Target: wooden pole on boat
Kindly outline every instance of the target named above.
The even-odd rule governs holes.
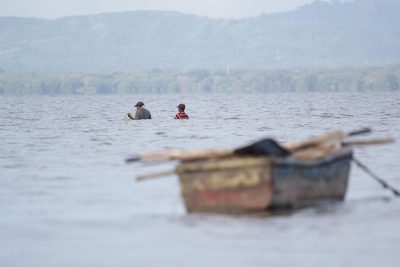
[[[328,132],[328,133],[311,138],[304,141],[296,142],[292,142],[284,144],[283,145],[285,148],[292,152],[316,146],[323,144],[330,143],[337,143],[337,145],[340,145],[343,139],[347,137],[363,134],[368,133],[369,133],[373,130],[370,128],[364,128],[362,129],[350,132],[347,133],[342,131],[338,131]]]
[[[138,156],[134,156],[126,159],[126,162],[129,163],[140,161],[147,162],[159,161],[174,160],[189,160],[207,158],[215,158],[227,156],[232,155],[233,150],[228,149],[226,150],[208,150],[188,151],[182,150],[162,151],[154,152]]]
[[[353,157],[353,160],[356,164],[357,165],[368,174],[375,180],[379,183],[386,189],[390,190],[395,196],[400,197],[400,191],[388,184],[386,181],[375,174],[365,165],[362,163],[357,159]]]
[[[174,175],[175,174],[175,170],[166,170],[168,171],[163,171],[149,174],[145,175],[141,175],[136,177],[136,180],[139,181],[147,180],[161,177],[170,175]]]
[[[358,145],[375,145],[390,144],[395,142],[396,141],[392,138],[380,138],[376,139],[359,140],[343,141],[342,144],[343,146]]]

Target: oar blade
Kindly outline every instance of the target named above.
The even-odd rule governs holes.
[[[347,135],[350,136],[359,135],[368,133],[372,132],[372,129],[367,127],[363,128],[359,130],[356,130],[348,133]]]
[[[125,162],[128,163],[133,163],[141,160],[141,157],[139,156],[133,155],[135,156],[132,156],[128,158],[125,159]]]

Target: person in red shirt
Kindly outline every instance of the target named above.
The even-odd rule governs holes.
[[[177,106],[178,110],[178,112],[175,116],[175,119],[189,119],[189,117],[185,112],[185,104],[182,104],[182,103]]]

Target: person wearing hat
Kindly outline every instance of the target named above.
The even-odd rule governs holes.
[[[175,116],[175,119],[189,119],[189,117],[185,112],[185,104],[182,104],[182,103],[177,106],[178,110],[178,112]]]
[[[151,119],[151,115],[150,111],[144,108],[144,104],[142,101],[138,101],[134,107],[136,107],[136,110],[134,118],[131,113],[128,113],[128,117],[133,120]]]

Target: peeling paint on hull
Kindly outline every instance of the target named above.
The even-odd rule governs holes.
[[[182,163],[177,169],[180,180],[181,190],[187,212],[210,212],[233,213],[244,213],[265,211],[269,208],[279,208],[294,207],[312,204],[316,202],[330,200],[343,200],[346,193],[352,155],[352,149],[341,149],[338,151],[321,159],[310,161],[304,161],[292,158],[248,157],[235,157],[224,159]]]

